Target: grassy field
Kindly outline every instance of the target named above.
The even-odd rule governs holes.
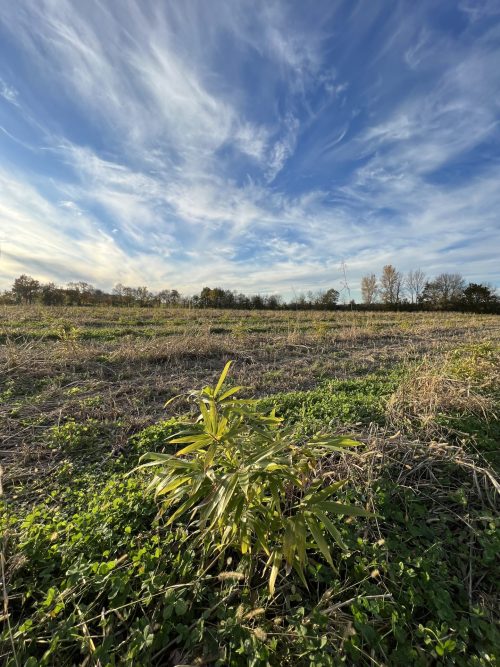
[[[0,455],[2,463],[2,553],[3,627],[0,659],[7,665],[400,665],[494,665],[500,642],[497,621],[500,542],[497,531],[499,414],[500,408],[500,320],[497,316],[444,313],[267,312],[105,308],[5,307],[0,310]],[[261,408],[278,410],[299,444],[318,431],[352,436],[364,444],[355,453],[338,453],[319,463],[332,480],[349,479],[338,497],[374,512],[375,517],[339,517],[335,524],[347,548],[331,547],[335,569],[318,554],[308,561],[305,585],[293,572],[280,571],[272,597],[263,572],[265,559],[257,557],[250,575],[236,551],[208,561],[191,539],[187,522],[168,524],[160,501],[145,492],[152,475],[146,470],[132,472],[142,453],[165,451],[166,441],[190,407],[181,399],[164,404],[180,393],[214,383],[228,360],[234,360],[229,381],[245,387],[242,395],[258,399]]]

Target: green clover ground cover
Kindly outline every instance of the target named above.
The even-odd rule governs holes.
[[[146,468],[129,475],[143,453],[154,451],[174,452],[178,445],[165,443],[183,426],[171,419],[137,433],[118,456],[105,456],[113,424],[66,422],[46,434],[59,458],[52,476],[37,488],[16,489],[16,496],[3,499],[2,531],[3,570],[8,587],[8,607],[3,619],[1,654],[5,665],[131,664],[284,665],[493,665],[500,638],[493,619],[495,583],[500,580],[496,558],[500,548],[495,514],[487,493],[477,493],[478,477],[445,457],[429,467],[425,458],[408,458],[408,449],[391,451],[369,481],[353,473],[350,483],[339,489],[336,501],[369,507],[377,518],[353,517],[332,520],[346,549],[330,543],[334,569],[320,551],[313,549],[303,569],[307,588],[295,572],[278,571],[273,596],[260,562],[249,577],[244,557],[235,549],[214,554],[209,563],[202,544],[193,540],[188,517],[167,526],[170,509],[163,513],[161,499],[145,492],[152,476]],[[332,431],[345,425],[384,421],[384,403],[399,381],[399,373],[345,381],[329,381],[310,392],[296,392],[267,399],[262,407],[268,411],[273,403],[287,424],[293,424],[299,441],[325,424]],[[497,424],[483,422],[481,431],[474,430],[476,449],[485,441],[490,449]],[[459,423],[467,434],[467,417]]]

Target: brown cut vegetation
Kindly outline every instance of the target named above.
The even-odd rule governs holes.
[[[272,312],[199,310],[5,306],[0,311],[0,395],[0,438],[7,478],[12,464],[30,475],[50,456],[42,443],[45,430],[68,419],[114,421],[112,451],[123,448],[129,435],[165,416],[164,403],[168,398],[190,387],[213,381],[228,358],[235,360],[235,380],[255,396],[312,389],[325,380],[355,378],[390,369],[401,363],[416,363],[415,370],[401,386],[389,409],[395,421],[418,409],[423,421],[431,420],[440,403],[433,399],[458,401],[463,388],[456,392],[457,380],[447,378],[442,366],[437,374],[434,359],[460,345],[500,341],[498,316],[424,313]],[[477,402],[473,389],[464,397],[470,410]]]

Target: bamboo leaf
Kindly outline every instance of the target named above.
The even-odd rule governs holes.
[[[330,438],[322,436],[316,436],[312,438],[309,444],[320,446],[331,447],[358,447],[364,444],[360,442],[348,437],[340,436]]]
[[[210,404],[210,412],[209,410],[210,418],[211,433],[217,438],[218,428],[218,417],[215,402],[212,401]]]
[[[244,532],[241,537],[241,552],[244,556],[250,550],[251,544],[249,535],[245,532]]]
[[[252,527],[257,537],[258,541],[266,555],[270,555],[269,541],[266,536],[266,532],[262,522],[258,520],[252,520]]]
[[[237,485],[238,477],[235,473],[230,480],[223,480],[222,485],[221,485],[225,492],[223,493],[217,508],[216,515],[216,520],[223,515],[230,502],[232,498]]]
[[[271,493],[273,501],[273,506],[276,512],[281,516],[281,503],[280,490],[278,485],[276,481],[272,479],[269,479],[269,486]]]
[[[166,525],[170,525],[173,523],[183,514],[196,504],[203,494],[203,490],[201,488],[198,493],[189,497],[169,518]]]
[[[220,376],[214,391],[213,392],[214,399],[218,394],[225,380],[232,362],[228,361],[225,366]]]
[[[186,476],[171,480],[170,482],[169,478],[164,479],[161,483],[157,485],[155,495],[157,496],[164,495],[174,490],[178,487],[190,481],[192,477]]]
[[[303,504],[307,506],[311,503],[317,504],[319,502],[325,500],[339,490],[346,484],[347,480],[343,480],[334,483],[327,487],[320,490],[315,490],[305,496],[303,500]]]
[[[231,396],[242,390],[245,387],[241,386],[236,386],[231,388],[222,394],[219,398],[219,402],[223,402],[224,401]]]
[[[244,496],[247,496],[248,494],[249,485],[250,481],[250,476],[248,472],[249,471],[245,471],[240,473],[239,478],[239,482],[241,490],[242,489]]]
[[[190,432],[186,432],[180,437],[173,437],[167,442],[174,444],[180,444],[192,442],[196,439],[198,439],[201,437],[207,437],[199,430]]]
[[[168,400],[165,402],[164,407],[168,407],[171,403],[180,398],[184,396],[184,394],[179,394],[172,397]]]
[[[373,513],[369,512],[363,508],[357,506],[344,504],[331,501],[322,501],[317,503],[311,503],[311,507],[308,509],[318,508],[318,509],[338,515],[371,517],[375,516]]]
[[[328,545],[323,535],[320,527],[316,519],[309,515],[305,515],[305,520],[311,534],[317,546],[323,555],[330,566],[335,569],[331,555],[329,550]]]
[[[204,468],[207,469],[211,467],[213,463],[215,455],[217,451],[217,444],[215,441],[208,449],[205,456],[204,461]]]
[[[278,573],[279,573],[279,566],[281,558],[280,554],[277,552],[273,552],[272,557],[272,565],[269,580],[269,589],[271,596],[274,595],[275,589],[275,585]]]
[[[305,577],[303,567],[301,563],[296,560],[295,559],[292,566],[295,571],[298,575],[301,581],[306,589],[309,590],[309,589],[306,578]]]
[[[304,516],[302,512],[294,517],[294,522],[296,542],[296,548],[298,560],[301,566],[306,560],[306,528]]]
[[[233,524],[237,527],[239,527],[239,523],[245,506],[245,498],[240,496],[237,501],[235,506],[233,518]]]
[[[286,520],[286,526],[283,538],[283,555],[287,563],[290,567],[292,566],[295,554],[296,549],[295,530],[294,520],[290,518]]]
[[[339,531],[328,516],[322,511],[312,509],[315,515],[323,524],[340,548],[345,551],[347,547],[342,539],[342,537]]]
[[[205,447],[212,442],[212,439],[208,437],[200,437],[193,442],[189,445],[176,453],[176,457],[182,456],[189,453],[197,450],[201,450]]]
[[[223,418],[219,420],[216,436],[219,440],[224,434],[228,437],[229,433],[227,430],[228,421],[227,417],[221,417]]]
[[[204,423],[205,425],[205,430],[209,432],[213,433],[213,428],[212,424],[211,415],[204,402],[200,402],[199,406],[201,414],[202,414]]]
[[[271,459],[274,455],[287,448],[287,443],[280,441],[269,447],[265,447],[260,451],[255,454],[247,459],[247,465],[250,466],[259,462],[267,458]]]

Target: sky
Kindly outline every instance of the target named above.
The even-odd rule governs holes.
[[[500,0],[283,0],[0,0],[0,288],[7,288],[20,273],[60,284],[80,279],[109,290],[116,282],[193,293],[208,285],[253,292],[285,294],[343,286],[342,263],[353,296],[358,296],[361,277],[391,263],[403,272],[421,267],[429,277],[442,272],[460,272],[467,280],[500,286]]]

